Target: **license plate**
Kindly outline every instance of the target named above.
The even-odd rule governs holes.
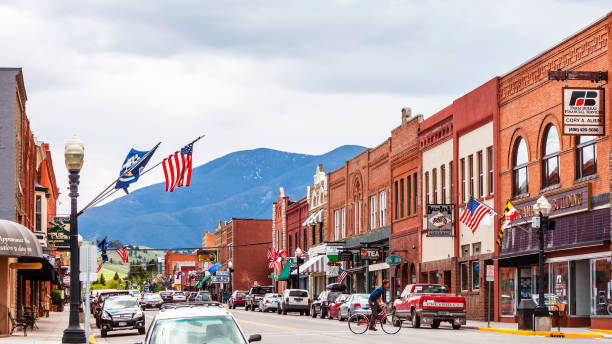
[[[450,315],[450,312],[448,311],[439,311],[439,314],[442,315]]]
[[[300,298],[295,298],[294,300],[298,302],[302,301],[304,299]]]
[[[127,326],[127,322],[120,322],[119,321],[118,326]]]

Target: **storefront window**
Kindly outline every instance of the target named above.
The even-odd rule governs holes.
[[[515,268],[511,267],[502,267],[498,270],[500,270],[500,315],[505,316],[513,316],[515,313],[516,296],[515,295]]]
[[[469,282],[468,275],[469,269],[467,261],[466,263],[461,263],[461,290],[465,291],[468,290],[469,286]]]
[[[591,295],[591,315],[612,315],[611,292],[611,277],[610,273],[611,265],[611,258],[605,258],[601,259],[593,259],[591,262],[591,269],[592,289],[593,295]]]
[[[474,261],[473,263],[472,261],[472,290],[479,290],[480,288],[480,278],[479,267],[479,263],[478,261]]]
[[[561,303],[560,307],[562,312],[567,308],[569,295],[568,288],[569,284],[568,275],[568,262],[559,262],[550,264],[552,274],[551,275],[551,283],[552,289],[549,291],[553,294],[555,294]]]

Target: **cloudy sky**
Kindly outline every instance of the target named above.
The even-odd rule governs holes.
[[[410,106],[415,113],[431,115],[457,98],[495,76],[502,75],[611,11],[610,1],[333,1],[250,1],[150,1],[39,1],[1,1],[0,6],[0,39],[3,43],[0,66],[23,68],[28,96],[27,110],[35,136],[51,145],[57,178],[62,192],[60,213],[68,210],[66,169],[63,164],[63,143],[75,133],[86,143],[86,156],[81,178],[80,201],[83,205],[115,178],[129,148],[145,149],[163,140],[154,162],[202,134],[208,135],[193,150],[196,166],[236,150],[264,147],[300,153],[321,154],[343,144],[376,145],[388,137],[391,128],[399,124],[401,107]],[[144,177],[137,187],[163,181],[160,169]]]

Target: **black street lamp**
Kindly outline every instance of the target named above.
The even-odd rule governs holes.
[[[234,272],[233,266],[233,262],[230,260],[228,263],[228,267],[230,280],[229,282],[230,296],[233,292],[232,277],[233,270]]]
[[[303,254],[303,252],[299,247],[295,249],[295,254],[297,266],[297,289],[300,289],[300,277],[299,268],[300,260]]]
[[[79,177],[79,173],[83,164],[84,156],[84,143],[75,136],[65,144],[65,164],[69,172],[69,180],[71,204],[70,225],[70,252],[71,256],[70,295],[70,303],[69,326],[63,331],[62,343],[86,343],[85,332],[80,326],[79,321],[79,310],[81,302],[80,284],[79,277],[79,256],[78,237],[77,204]]]
[[[535,330],[546,331],[550,331],[551,327],[551,323],[550,314],[548,308],[545,304],[545,295],[544,286],[545,280],[544,275],[544,234],[549,228],[549,215],[552,209],[552,206],[545,196],[541,196],[533,207],[534,213],[535,215],[531,226],[538,229],[539,241],[539,262],[538,303],[534,311]]]

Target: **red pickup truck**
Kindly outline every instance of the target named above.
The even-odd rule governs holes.
[[[456,296],[448,292],[447,286],[439,284],[409,284],[402,292],[400,298],[396,299],[393,304],[393,310],[396,316],[404,320],[410,320],[413,328],[419,328],[421,324],[429,324],[433,329],[438,328],[442,321],[450,322],[454,329],[460,329],[461,325],[466,325],[465,297],[461,296]]]

